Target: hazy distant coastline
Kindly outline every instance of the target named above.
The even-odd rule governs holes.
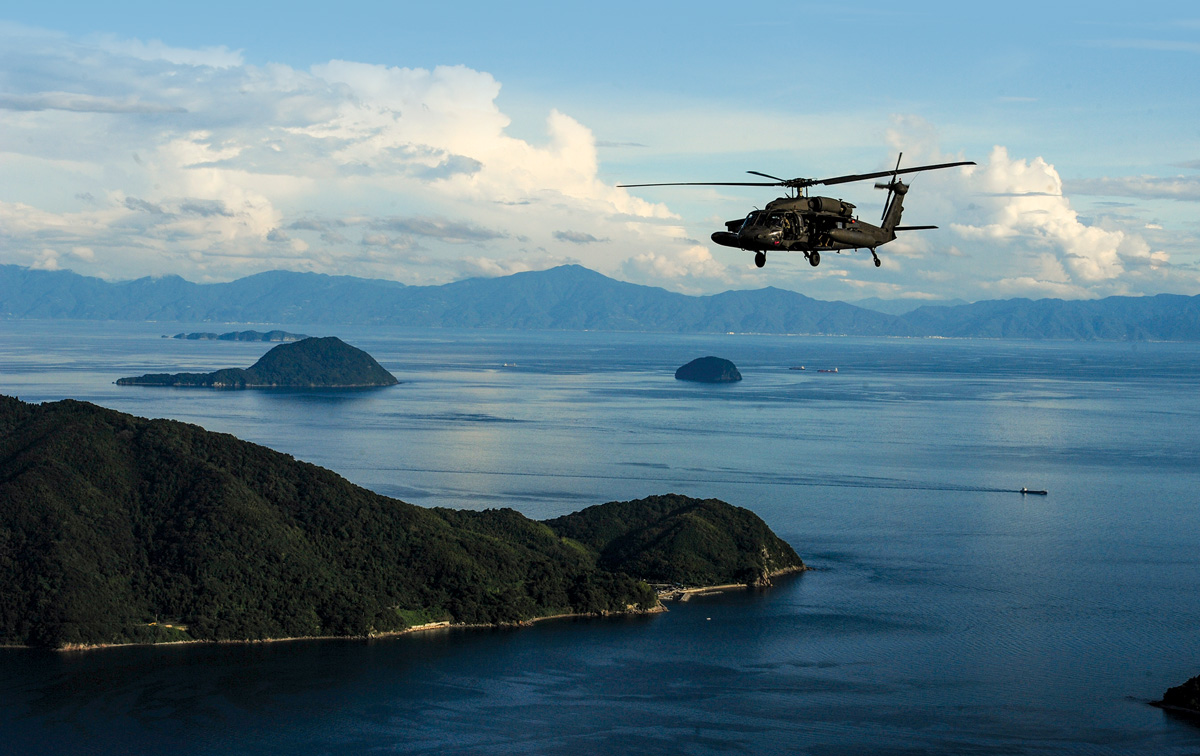
[[[310,337],[306,335],[291,333],[280,330],[273,330],[265,332],[261,332],[254,330],[245,330],[219,334],[212,332],[196,332],[175,334],[172,338],[179,340],[200,341],[216,340],[225,341],[254,342],[289,342],[300,341]]]
[[[1110,297],[1096,300],[1020,299],[984,301],[954,306],[924,306],[897,315],[840,302],[823,301],[773,287],[696,297],[618,281],[577,265],[494,278],[475,278],[438,286],[409,286],[393,281],[281,271],[266,272],[222,284],[195,284],[176,276],[112,283],[66,271],[45,271],[0,264],[0,318],[79,319],[282,324],[291,323],[539,330],[595,330],[689,333],[747,333],[919,337],[1051,339],[1131,341],[1200,341],[1200,296]],[[880,309],[902,310],[894,303],[879,303]]]

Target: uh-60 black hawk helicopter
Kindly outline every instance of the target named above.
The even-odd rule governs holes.
[[[754,171],[748,173],[769,178],[773,182],[686,182],[618,185],[623,188],[663,186],[781,186],[792,190],[791,196],[779,198],[768,203],[765,209],[752,211],[744,218],[726,222],[726,231],[714,232],[711,236],[713,243],[755,252],[755,265],[760,268],[765,265],[767,251],[801,251],[813,267],[820,265],[820,252],[865,248],[870,250],[876,267],[882,265],[875,248],[896,239],[896,232],[937,228],[934,226],[900,226],[904,197],[910,187],[898,179],[898,175],[975,164],[972,160],[900,169],[900,159],[893,170],[820,179],[799,178],[785,179]],[[840,199],[807,196],[807,187],[855,182],[890,176],[888,183],[875,183],[875,188],[888,190],[880,227],[861,221],[853,216],[855,206]]]

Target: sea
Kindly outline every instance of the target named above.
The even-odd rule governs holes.
[[[653,616],[553,620],[522,628],[441,630],[390,638],[126,647],[82,652],[0,649],[0,752],[15,754],[863,754],[1200,754],[1200,722],[1148,704],[1200,671],[1200,344],[1075,342],[422,329],[291,324],[135,323],[0,321],[0,392],[36,403],[72,397],[140,416],[173,418],[246,439],[328,468],[358,484],[421,506],[513,509],[540,520],[601,503],[669,492],[723,500],[754,511],[814,568],[765,588],[698,597]],[[373,354],[402,384],[371,390],[208,390],[114,385],[121,376],[249,366],[274,344],[171,339],[173,333],[271,328],[340,338]],[[733,360],[744,379],[733,385],[676,382],[675,368],[706,354]]]

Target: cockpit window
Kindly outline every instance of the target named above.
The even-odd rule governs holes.
[[[745,228],[756,225],[762,215],[762,211],[753,211],[748,214],[744,223]]]

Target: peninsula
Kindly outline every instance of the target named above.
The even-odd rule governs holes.
[[[716,500],[670,495],[601,505],[541,523],[510,509],[471,511],[418,507],[356,486],[330,471],[267,448],[182,422],[141,418],[73,400],[34,405],[0,395],[0,607],[0,643],[54,648],[171,641],[243,640],[386,634],[431,624],[506,624],[565,614],[599,614],[656,610],[660,603],[648,580],[687,586],[734,582],[764,585],[773,575],[805,569],[802,560],[753,513]]]
[[[116,385],[136,385],[223,388],[286,387],[297,388],[353,388],[391,386],[399,382],[393,375],[383,368],[366,352],[349,345],[335,337],[307,338],[300,341],[282,344],[272,349],[248,369],[230,368],[207,373],[149,374],[138,377],[120,378]]]

